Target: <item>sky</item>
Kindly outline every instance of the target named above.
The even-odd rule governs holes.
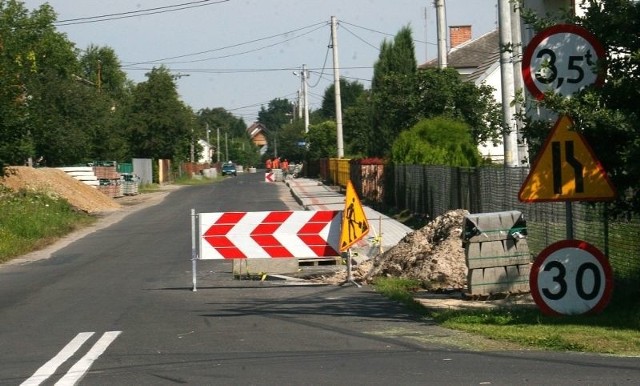
[[[418,65],[437,56],[436,17],[432,0],[119,0],[25,0],[25,7],[32,10],[48,2],[58,14],[56,28],[80,49],[85,49],[90,45],[112,47],[128,77],[136,83],[146,81],[145,74],[154,67],[165,66],[175,75],[180,98],[196,112],[200,109],[222,107],[249,124],[254,121],[260,108],[276,97],[294,102],[301,87],[300,68],[305,64],[308,70],[309,107],[313,110],[320,108],[325,89],[333,83],[333,62],[330,47],[331,32],[330,21],[333,15],[338,21],[337,40],[340,76],[352,81],[357,80],[368,89],[382,40],[392,39],[403,26],[412,28]],[[447,26],[471,25],[473,39],[497,28],[496,0],[446,0]],[[98,19],[75,19],[104,16]]]

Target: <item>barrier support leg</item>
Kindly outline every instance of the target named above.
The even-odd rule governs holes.
[[[191,214],[192,248],[191,254],[192,266],[192,291],[195,292],[197,291],[196,273],[197,271],[197,251],[196,244],[197,246],[196,223],[196,219],[197,217],[195,213],[195,209],[191,209]]]
[[[348,284],[352,284],[359,288],[362,286],[360,285],[354,281],[352,273],[352,260],[351,249],[350,247],[347,251],[347,277],[345,281],[340,285]]]

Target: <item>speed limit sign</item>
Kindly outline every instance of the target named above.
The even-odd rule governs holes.
[[[563,240],[550,245],[541,252],[533,263],[530,273],[530,285],[532,297],[537,305],[547,315],[574,315],[600,312],[606,307],[611,297],[613,286],[612,271],[607,259],[597,248],[586,242],[578,240]]]
[[[565,96],[570,96],[589,84],[601,85],[604,80],[604,71],[597,66],[598,61],[605,58],[605,51],[603,47],[593,35],[585,29],[575,25],[562,24],[553,26],[543,30],[535,36],[527,46],[523,58],[522,67],[523,79],[530,93],[536,98],[540,100],[544,98],[544,93],[550,91]]]

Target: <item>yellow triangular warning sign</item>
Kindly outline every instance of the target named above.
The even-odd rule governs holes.
[[[348,181],[345,200],[345,208],[343,212],[341,237],[340,238],[340,252],[345,251],[358,241],[362,239],[369,231],[369,225],[360,200],[356,193],[351,181]]]
[[[609,179],[606,172],[583,136],[578,132],[574,130],[574,123],[568,116],[564,115],[559,118],[544,144],[519,192],[519,200],[523,202],[568,201],[598,201],[613,200],[616,194],[615,189]]]

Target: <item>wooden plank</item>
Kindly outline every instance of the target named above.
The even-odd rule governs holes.
[[[530,264],[517,265],[504,267],[495,267],[475,269],[469,270],[467,278],[468,280],[468,292],[472,295],[488,295],[502,293],[518,293],[530,291],[529,282]]]
[[[475,243],[466,243],[465,248],[465,258],[467,266],[470,269],[506,266],[524,264],[530,263],[532,259],[526,239],[514,240],[516,239],[508,239],[506,240],[500,240]]]

